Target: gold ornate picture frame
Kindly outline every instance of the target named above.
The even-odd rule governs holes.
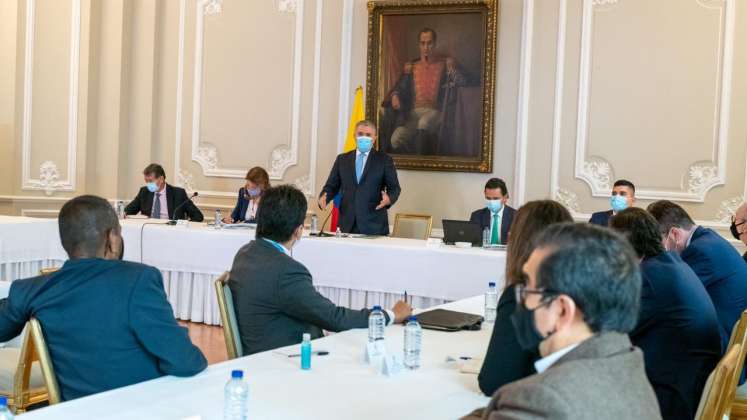
[[[494,125],[494,104],[498,10],[498,0],[386,0],[369,2],[366,110],[367,118],[375,122],[378,129],[378,148],[392,156],[398,169],[492,173]]]

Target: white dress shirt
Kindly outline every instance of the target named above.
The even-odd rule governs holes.
[[[250,198],[244,218],[245,221],[253,220],[255,217],[258,206],[258,200],[251,200]]]
[[[155,208],[155,198],[159,198],[160,203],[160,219],[169,219],[167,202],[166,193],[166,186],[164,185],[161,191],[154,193],[154,198],[152,210]],[[151,210],[151,219],[154,216]],[[160,198],[158,195],[156,194],[160,194]]]
[[[535,368],[538,373],[542,373],[564,356],[576,348],[580,343],[578,343],[568,346],[549,355],[541,359],[537,360],[534,364]]]

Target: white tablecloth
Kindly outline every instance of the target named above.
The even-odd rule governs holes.
[[[476,249],[458,249],[454,247],[428,248],[425,241],[396,238],[359,239],[351,238],[305,238],[293,249],[293,256],[308,268],[319,291],[338,305],[358,309],[378,304],[389,308],[407,291],[415,307],[428,307],[482,293],[490,281],[496,281],[500,287],[504,280],[505,252]],[[191,223],[187,227],[166,225],[152,220],[128,219],[121,222],[125,247],[124,259],[153,265],[161,270],[167,295],[177,318],[218,325],[221,321],[212,283],[223,272],[229,270],[236,252],[254,238],[254,230],[215,230],[203,224]],[[0,217],[0,266],[13,273],[0,278],[10,280],[36,275],[40,267],[59,266],[66,257],[60,245],[56,220]]]
[[[425,330],[423,334],[422,367],[415,371],[404,371],[392,378],[375,374],[361,361],[367,330],[353,330],[312,341],[312,349],[329,351],[330,355],[313,357],[311,371],[299,370],[299,359],[291,359],[270,351],[210,366],[206,371],[192,378],[166,377],[33,411],[23,415],[24,419],[164,419],[198,418],[207,420],[223,418],[223,389],[232,369],[243,369],[250,386],[249,419],[268,419],[454,419],[486,404],[488,400],[479,393],[475,375],[460,374],[456,366],[445,364],[446,355],[483,357],[492,329],[486,324],[481,331],[450,333]],[[445,305],[449,309],[482,314],[482,296]],[[387,349],[402,354],[403,326],[387,327]],[[281,350],[287,352],[298,350],[296,345]]]

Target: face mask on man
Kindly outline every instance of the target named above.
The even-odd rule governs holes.
[[[623,196],[619,195],[614,195],[610,197],[610,201],[611,207],[616,214],[624,210],[628,207],[627,199]]]
[[[149,192],[154,193],[157,191],[158,191],[158,185],[154,182],[149,182],[145,184]]]
[[[738,224],[737,224],[735,220],[733,220],[730,227],[730,230],[735,239],[740,240],[741,235],[738,230],[737,227],[742,225],[746,223],[744,221]]]
[[[365,136],[360,136],[356,138],[357,148],[361,153],[369,153],[372,148],[373,144],[373,140],[371,137]]]
[[[503,206],[503,202],[500,200],[486,200],[486,205],[489,210],[493,213],[497,213],[501,210]]]
[[[511,320],[515,330],[518,342],[522,349],[529,351],[537,350],[541,342],[550,337],[554,331],[543,337],[536,327],[534,316],[535,311],[541,307],[549,305],[551,301],[544,303],[536,308],[531,310],[527,309],[523,303],[518,303],[515,311],[511,316]]]

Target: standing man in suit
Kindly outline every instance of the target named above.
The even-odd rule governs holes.
[[[68,201],[59,212],[59,228],[62,245],[70,259],[55,273],[12,282],[8,299],[0,300],[0,341],[7,341],[20,334],[29,318],[36,317],[42,326],[63,400],[70,400],[168,375],[193,376],[206,368],[207,362],[200,350],[192,344],[185,328],[178,326],[166,296],[160,272],[156,268],[136,263],[121,261],[124,247],[119,222],[111,205],[103,197],[81,196]]]
[[[635,327],[640,297],[641,278],[635,254],[625,239],[610,230],[584,224],[565,223],[551,226],[534,241],[536,246],[524,266],[528,282],[517,286],[518,305],[513,320],[519,343],[525,349],[538,349],[542,358],[535,362],[537,374],[508,384],[498,389],[485,410],[473,413],[469,418],[525,420],[536,419],[584,419],[648,420],[661,418],[655,394],[646,377],[642,352],[632,345],[627,333]]]
[[[506,205],[509,197],[506,184],[501,178],[490,178],[485,185],[484,193],[486,204],[485,208],[474,211],[471,215],[470,222],[479,224],[482,230],[486,229],[490,229],[490,243],[495,245],[498,244],[506,245],[510,229],[516,210],[511,207]]]
[[[636,200],[635,195],[635,187],[633,183],[627,180],[621,179],[614,183],[610,198],[611,210],[592,213],[589,223],[607,227],[611,217],[616,214],[628,208],[633,206]]]
[[[322,337],[322,329],[337,332],[355,328],[367,328],[370,310],[353,310],[337,306],[317,292],[313,285],[312,278],[306,267],[292,258],[292,248],[302,237],[304,220],[307,209],[307,199],[300,190],[288,185],[284,185],[266,190],[260,203],[255,240],[241,248],[235,257],[229,279],[244,355],[248,355],[301,342],[303,333],[310,333],[312,338]],[[403,322],[410,314],[413,309],[406,302],[398,301],[392,310],[384,312],[388,324]]]
[[[720,326],[714,306],[705,288],[691,268],[675,253],[665,251],[661,239],[658,222],[646,211],[638,208],[629,208],[611,218],[610,227],[624,234],[641,260],[640,266],[642,277],[641,304],[637,325],[630,335],[631,341],[643,351],[647,375],[657,396],[663,420],[694,419],[706,380],[721,357],[721,341]]]
[[[721,327],[723,349],[726,349],[733,327],[747,306],[747,265],[733,246],[713,230],[696,225],[686,211],[680,206],[670,201],[662,200],[649,205],[648,210],[658,221],[665,248],[680,254],[681,258],[689,265],[698,276],[709,294],[716,310]]]
[[[165,171],[161,165],[153,163],[149,165],[144,169],[143,173],[146,186],[140,189],[137,196],[126,206],[125,211],[126,215],[134,215],[140,213],[151,218],[168,220],[187,219],[197,222],[202,222],[204,218],[202,213],[193,203],[183,188],[172,186],[166,183]]]
[[[735,239],[742,241],[747,246],[747,201],[738,208],[732,221],[730,228],[731,232]],[[747,253],[746,251],[742,258],[747,262]]]
[[[389,235],[388,209],[397,201],[401,191],[395,166],[391,157],[373,148],[377,138],[376,128],[373,122],[366,120],[356,123],[355,130],[357,149],[337,156],[332,169],[319,197],[318,204],[323,211],[339,191],[342,195],[340,211],[341,215],[341,231],[347,233],[358,233],[370,235]]]

